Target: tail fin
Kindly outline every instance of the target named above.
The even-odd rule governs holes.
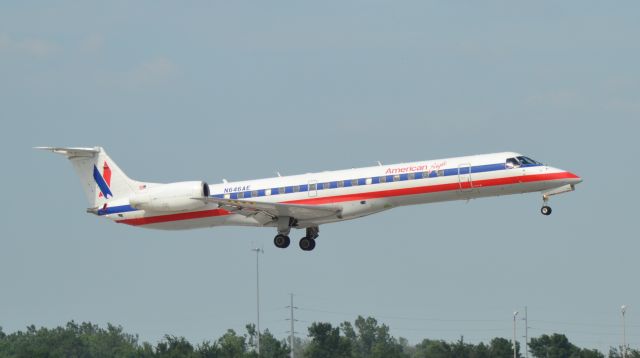
[[[80,178],[86,196],[92,208],[97,208],[102,206],[112,200],[119,200],[127,198],[145,186],[145,183],[138,182],[130,179],[107,154],[102,147],[86,148],[56,147],[36,147],[35,149],[45,150],[66,156],[71,162],[77,174]]]

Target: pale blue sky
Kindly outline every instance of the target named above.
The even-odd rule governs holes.
[[[640,173],[636,162],[640,112],[640,4],[636,2],[433,2],[429,1],[205,2],[22,2],[0,4],[0,107],[4,200],[2,211],[0,325],[9,332],[34,324],[52,327],[70,320],[120,324],[154,344],[165,333],[185,336],[193,341],[218,338],[228,327],[240,331],[255,318],[255,245],[262,246],[262,327],[284,338],[289,292],[297,294],[299,331],[306,334],[306,324],[316,321],[338,322],[369,314],[390,325],[393,334],[417,343],[421,338],[481,340],[511,335],[511,311],[529,305],[531,336],[561,331],[578,345],[603,349],[620,343],[620,304],[628,304],[629,343],[640,347],[640,289],[638,282],[637,190],[632,186]],[[132,178],[151,181],[245,179],[370,165],[378,159],[386,163],[512,150],[578,174],[585,179],[576,192],[554,198],[552,217],[539,215],[540,196],[527,195],[403,208],[358,220],[323,226],[316,251],[306,254],[294,246],[282,251],[272,245],[272,229],[226,228],[180,232],[151,231],[114,224],[84,213],[87,203],[70,165],[59,157],[29,149],[37,145],[103,146]]]

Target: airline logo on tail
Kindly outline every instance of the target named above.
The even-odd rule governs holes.
[[[113,195],[110,189],[111,174],[111,170],[108,165],[105,160],[103,168],[103,172],[102,175],[94,164],[93,177],[101,191],[98,197],[104,197],[109,200]]]

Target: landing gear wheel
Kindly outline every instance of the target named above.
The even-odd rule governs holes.
[[[311,239],[307,237],[303,237],[300,241],[299,244],[300,248],[305,251],[310,251],[314,249],[316,245],[315,240]]]
[[[544,205],[541,209],[541,213],[546,216],[549,216],[552,212],[552,211],[551,207]]]
[[[274,241],[275,246],[279,248],[287,248],[290,244],[290,239],[288,236],[279,234],[275,236]]]

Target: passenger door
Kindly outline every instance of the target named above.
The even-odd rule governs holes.
[[[458,168],[459,190],[463,192],[473,190],[473,185],[471,171],[471,167],[470,163],[459,164]]]
[[[308,196],[311,197],[316,197],[317,195],[317,180],[310,180],[308,183]]]

